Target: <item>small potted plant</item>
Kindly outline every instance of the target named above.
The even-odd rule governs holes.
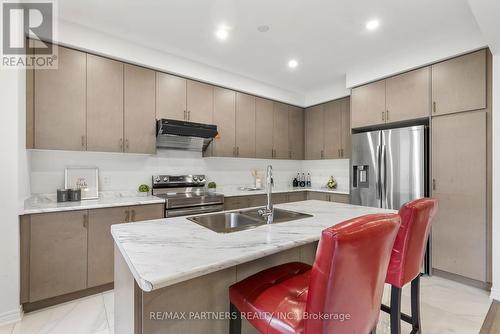
[[[141,184],[138,188],[139,196],[148,196],[149,194],[150,188],[149,186],[145,184]]]
[[[213,182],[209,182],[207,186],[209,192],[213,192],[212,193],[216,191],[216,183],[212,181]]]

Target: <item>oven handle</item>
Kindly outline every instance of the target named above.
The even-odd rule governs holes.
[[[222,211],[224,210],[224,205],[210,205],[208,206],[201,206],[189,208],[181,209],[167,209],[166,212],[166,216],[167,218],[183,216],[206,213]]]

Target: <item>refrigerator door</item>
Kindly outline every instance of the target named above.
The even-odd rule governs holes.
[[[411,127],[387,130],[382,130],[381,171],[381,195],[383,208],[398,210],[406,202],[425,196],[425,180],[427,171],[426,152],[425,146],[426,142],[425,138],[426,132],[425,126],[414,126]]]
[[[352,134],[351,181],[351,204],[375,207],[381,207],[381,190],[379,182],[380,172],[379,160],[381,152],[381,131],[374,131],[372,132]]]

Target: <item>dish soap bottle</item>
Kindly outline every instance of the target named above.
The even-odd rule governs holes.
[[[305,175],[303,172],[300,180],[300,187],[305,187],[306,184],[305,179]]]
[[[306,187],[310,188],[311,186],[311,176],[309,172],[307,175],[306,183]]]

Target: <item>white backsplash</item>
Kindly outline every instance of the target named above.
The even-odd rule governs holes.
[[[99,168],[99,191],[122,190],[134,190],[141,184],[151,184],[151,175],[156,174],[206,174],[209,181],[214,181],[221,187],[235,187],[252,185],[254,180],[250,170],[257,169],[263,173],[269,163],[273,166],[275,185],[279,187],[287,187],[298,172],[311,173],[313,187],[319,187],[324,186],[330,176],[334,176],[338,182],[338,190],[349,191],[349,159],[309,161],[288,160],[247,159],[239,158],[202,158],[201,153],[182,151],[163,150],[154,155],[113,153],[29,150],[31,168],[30,175],[31,192],[35,194],[40,193],[53,193],[56,189],[64,187],[64,168],[70,166],[95,166]]]

